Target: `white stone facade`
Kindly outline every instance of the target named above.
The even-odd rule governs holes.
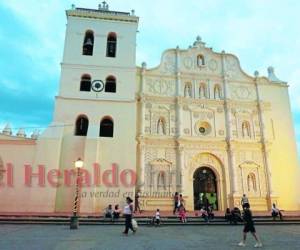
[[[274,201],[283,209],[298,209],[297,193],[298,167],[295,139],[290,108],[287,83],[281,81],[275,76],[273,68],[269,68],[269,77],[251,76],[242,71],[237,56],[223,52],[218,53],[207,47],[198,36],[193,46],[186,49],[177,48],[166,50],[158,67],[149,70],[144,62],[141,67],[136,67],[136,37],[138,18],[132,13],[110,11],[104,8],[97,10],[74,8],[66,12],[68,20],[61,74],[59,93],[55,101],[55,108],[53,121],[43,134],[27,138],[24,130],[20,130],[17,136],[12,135],[11,128],[7,125],[0,135],[0,181],[6,180],[3,170],[9,166],[14,166],[15,180],[23,180],[23,165],[31,165],[35,174],[41,165],[48,171],[62,172],[72,167],[78,157],[83,159],[86,171],[93,172],[95,163],[99,163],[103,172],[113,165],[118,167],[119,175],[124,171],[137,173],[138,186],[121,187],[116,184],[109,186],[112,192],[122,191],[123,195],[116,197],[88,196],[93,193],[106,192],[108,186],[100,185],[84,186],[82,192],[88,195],[81,200],[81,213],[100,213],[107,204],[123,204],[125,196],[140,191],[142,208],[148,210],[156,209],[169,210],[174,206],[170,195],[177,191],[183,194],[188,210],[193,210],[199,195],[202,176],[206,176],[208,190],[216,195],[217,209],[221,210],[239,205],[242,194],[248,194],[254,210],[267,210]],[[17,182],[13,188],[8,185],[2,187],[0,194],[0,212],[67,212],[72,210],[74,188],[62,186],[25,188],[23,182]],[[57,176],[57,182],[62,180],[63,176]]]

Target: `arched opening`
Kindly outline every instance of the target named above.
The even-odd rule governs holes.
[[[250,138],[251,136],[250,123],[247,121],[243,121],[242,126],[242,136],[245,138]]]
[[[109,76],[106,78],[105,87],[105,92],[109,92],[114,93],[116,92],[116,78],[113,76]]]
[[[200,55],[197,56],[197,66],[200,67],[205,65],[205,61],[204,56],[200,54]]]
[[[77,136],[85,136],[87,135],[89,122],[87,117],[83,115],[82,115],[78,117],[76,121],[75,134]]]
[[[199,97],[202,98],[206,98],[207,96],[207,91],[206,84],[205,83],[201,83],[199,89]]]
[[[192,88],[191,83],[186,83],[184,89],[184,97],[192,97]]]
[[[157,134],[160,135],[165,135],[166,133],[166,123],[164,117],[160,117],[158,120],[157,125]]]
[[[91,76],[87,74],[83,74],[85,75],[82,75],[80,83],[80,91],[91,91]]]
[[[218,85],[215,85],[214,90],[214,99],[221,99],[221,90],[220,85],[216,84]]]
[[[112,119],[107,117],[108,118],[103,118],[101,122],[100,123],[100,137],[113,137],[114,124]]]
[[[94,32],[90,30],[86,31],[83,44],[82,53],[84,55],[92,56],[93,55],[94,39]]]
[[[108,34],[107,39],[107,45],[106,56],[109,57],[116,57],[117,41],[117,37],[116,33],[112,32]]]
[[[194,172],[193,179],[194,201],[194,209],[197,210],[201,209],[202,206],[206,207],[209,205],[211,205],[215,211],[218,209],[218,204],[217,181],[216,176],[212,169],[208,167],[200,167]]]

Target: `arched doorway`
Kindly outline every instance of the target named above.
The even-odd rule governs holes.
[[[201,209],[202,206],[206,206],[210,203],[212,205],[214,210],[218,210],[218,202],[217,181],[216,176],[212,169],[208,167],[200,167],[194,172],[193,179],[194,201],[194,209],[197,210]]]

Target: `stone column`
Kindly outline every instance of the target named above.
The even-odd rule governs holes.
[[[141,80],[140,97],[141,112],[140,123],[140,135],[142,135],[146,132],[144,130],[145,128],[144,124],[145,118],[145,98],[144,93],[145,81],[146,63],[142,63]]]
[[[140,99],[141,110],[140,125],[140,134],[141,136],[145,134],[145,100],[143,94]]]
[[[145,147],[144,143],[140,142],[139,147],[139,169],[138,184],[138,188],[142,193],[145,189]]]
[[[180,193],[184,193],[185,188],[185,179],[186,177],[184,173],[184,167],[185,169],[184,162],[184,148],[181,146],[180,145],[177,149],[178,161],[177,160],[178,165],[177,170],[178,170],[177,177],[177,188]]]
[[[181,102],[181,98],[183,95],[181,88],[181,77],[179,65],[180,63],[180,57],[179,48],[177,45],[176,52],[176,97],[177,95],[176,102],[176,133],[177,137],[180,137],[182,132],[182,111]]]
[[[239,195],[237,188],[237,179],[235,155],[233,148],[232,141],[231,115],[231,111],[229,93],[229,86],[226,71],[225,51],[222,51],[222,72],[223,82],[224,104],[225,118],[226,130],[226,134],[227,152],[228,160],[229,172],[230,180],[231,192],[230,197],[231,195],[231,202],[230,200],[231,205],[234,205],[235,201]]]
[[[274,200],[276,200],[276,196],[273,190],[271,172],[271,165],[269,161],[269,150],[267,146],[267,140],[265,136],[266,132],[265,131],[266,127],[264,123],[263,114],[263,109],[261,103],[262,102],[260,96],[258,85],[258,81],[259,73],[258,71],[255,71],[254,76],[255,74],[255,87],[256,91],[257,103],[259,117],[260,129],[262,150],[263,160],[265,168],[265,174],[267,181],[267,190],[268,208],[270,209]]]

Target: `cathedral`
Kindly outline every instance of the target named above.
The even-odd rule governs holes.
[[[200,210],[206,197],[216,210],[223,211],[228,207],[240,206],[242,194],[248,195],[253,211],[268,211],[275,202],[281,209],[290,210],[300,209],[298,194],[299,171],[294,130],[287,83],[277,78],[272,67],[267,68],[268,76],[261,76],[256,70],[253,76],[242,71],[238,57],[225,51],[215,52],[205,44],[199,35],[190,47],[168,49],[163,52],[160,64],[154,68],[148,68],[145,62],[136,67],[136,37],[139,19],[134,12],[111,11],[105,1],[96,9],[79,8],[74,6],[66,12],[67,22],[63,57],[61,65],[61,75],[58,94],[55,98],[55,108],[52,122],[42,134],[33,133],[30,137],[22,128],[14,135],[9,124],[0,132],[0,212],[68,213],[72,211],[75,188],[71,183],[75,179],[74,164],[79,157],[83,162],[80,177],[82,181],[80,191],[80,212],[86,214],[100,213],[109,204],[124,204],[126,196],[135,197],[138,192],[141,209],[151,211],[158,209],[171,211],[173,206],[172,195],[177,192],[183,195],[187,210]]]

